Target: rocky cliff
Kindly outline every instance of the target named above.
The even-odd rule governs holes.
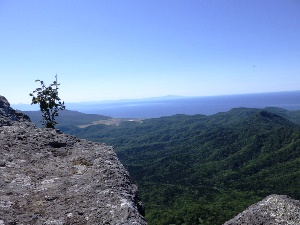
[[[61,133],[53,129],[38,129],[30,122],[29,117],[13,110],[5,98],[0,95],[0,225],[26,224],[46,224],[51,225],[74,224],[146,224],[144,217],[144,207],[138,195],[136,186],[132,183],[129,175],[114,153],[113,148],[100,143],[91,142]]]
[[[229,221],[223,225],[300,225],[300,201],[294,200],[287,196],[281,195],[270,195],[261,201],[251,206],[241,213]]]

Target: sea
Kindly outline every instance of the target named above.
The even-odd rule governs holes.
[[[300,91],[290,91],[288,92],[278,92],[254,94],[226,95],[221,96],[191,97],[171,96],[155,98],[112,101],[86,102],[78,103],[66,103],[66,107],[67,109],[81,112],[89,114],[96,114],[108,116],[116,118],[156,118],[164,116],[169,116],[177,114],[181,114],[192,115],[196,114],[211,115],[220,112],[224,112],[234,108],[244,107],[249,108],[255,108],[276,107],[291,110],[300,110]],[[28,105],[12,105],[14,108],[26,111],[30,110]]]
[[[203,97],[190,97],[170,96],[159,98],[144,99],[115,101],[83,103],[79,104],[70,104],[68,108],[69,109],[91,114],[97,114],[114,117],[115,118],[155,118],[165,116],[169,116],[177,114],[181,114],[192,115],[196,114],[211,115],[220,112],[224,112],[234,108],[244,107],[251,108],[277,107],[291,110],[300,110],[300,91],[293,91],[289,92],[279,92],[255,94],[232,95]]]

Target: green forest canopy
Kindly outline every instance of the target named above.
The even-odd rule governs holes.
[[[185,115],[178,115],[144,120],[143,123],[123,122],[118,126],[96,125],[81,129],[75,126],[61,124],[60,129],[71,134],[94,141],[104,142],[115,147],[118,156],[129,172],[140,191],[142,199],[146,206],[146,217],[150,225],[179,224],[221,224],[254,203],[271,194],[285,194],[300,200],[299,188],[300,184],[300,128],[298,124],[300,120],[299,111],[289,111],[277,108],[255,109],[240,108],[210,116],[198,115],[189,116]]]

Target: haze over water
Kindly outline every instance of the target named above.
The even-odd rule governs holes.
[[[300,110],[300,91],[294,91],[292,92],[280,92],[256,94],[236,95],[201,97],[176,97],[133,100],[128,100],[105,102],[95,102],[72,104],[67,105],[67,109],[74,110],[86,113],[105,115],[117,118],[153,118],[178,114],[185,114],[189,115],[198,114],[210,115],[215,113],[227,111],[233,108],[243,107],[254,108],[277,107],[292,110]]]

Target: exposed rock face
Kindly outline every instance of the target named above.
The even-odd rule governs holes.
[[[9,126],[13,124],[14,124],[15,121],[22,122],[30,122],[30,120],[28,116],[21,113],[16,112],[15,110],[11,108],[9,103],[6,98],[0,95],[0,126]]]
[[[143,216],[144,208],[138,196],[136,186],[132,183],[129,175],[114,153],[113,148],[100,143],[95,143],[60,133],[52,129],[38,129],[30,122],[28,117],[13,110],[5,98],[0,95],[0,225],[24,224],[47,224],[51,225],[70,224],[129,224],[146,224]]]
[[[241,213],[235,217],[224,224],[225,225],[300,225],[300,201],[294,200],[287,196],[281,195],[270,195],[261,201],[251,206]]]

